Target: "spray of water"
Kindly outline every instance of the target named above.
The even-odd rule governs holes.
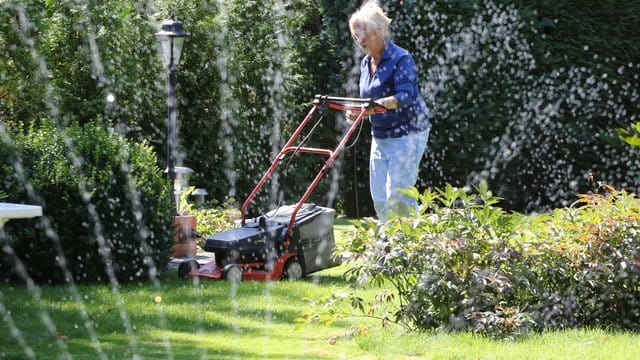
[[[137,340],[120,292],[120,285],[116,277],[111,253],[103,232],[100,217],[91,201],[91,196],[82,169],[83,159],[79,156],[71,139],[64,136],[65,143],[72,155],[71,159],[80,179],[78,188],[93,223],[91,227],[98,245],[98,251],[106,270],[112,291],[115,295],[117,308],[129,341],[129,346],[135,358],[141,358],[137,349]],[[67,286],[79,308],[80,313],[94,349],[98,358],[107,358],[102,350],[93,324],[89,317],[84,300],[76,286],[58,237],[47,217],[42,217],[41,222],[56,251],[58,264],[64,274]],[[131,202],[137,225],[136,237],[139,239],[141,252],[145,255],[145,262],[149,267],[149,277],[159,293],[161,287],[157,277],[158,269],[149,255],[151,252],[146,240],[150,236],[142,218],[140,195],[132,179],[128,177],[127,195]],[[91,61],[94,76],[101,88],[111,82],[106,78],[95,36],[85,3],[76,3],[69,5],[80,14],[85,14],[78,25],[86,30],[89,57]],[[23,44],[29,47],[35,62],[39,64],[39,76],[46,79],[48,71],[44,57],[40,55],[34,45],[35,41],[28,35],[31,25],[24,8],[15,5],[12,10],[16,11],[20,20],[21,38]],[[70,359],[65,344],[57,336],[55,325],[44,309],[40,313],[40,318],[57,342],[63,354]],[[60,119],[60,112],[53,95],[56,91],[49,82],[45,88],[49,115],[54,119]],[[21,262],[16,259],[18,275],[28,284],[29,291],[37,301],[40,297],[40,291],[30,278]],[[30,198],[37,203],[42,203],[42,199],[35,193],[24,175],[20,161],[13,164],[16,171],[29,193]],[[158,306],[160,327],[163,331],[163,342],[167,355],[172,358],[171,346],[166,333],[166,319],[161,306]],[[112,92],[108,92],[105,102],[105,108],[113,107],[116,99]],[[126,158],[121,165],[122,171],[129,174],[129,165]],[[60,134],[64,134],[65,123],[61,120],[57,124]],[[9,245],[5,245],[3,251],[11,256],[13,250]],[[11,140],[7,137],[3,127],[3,141],[9,144]],[[19,341],[19,331],[12,331]],[[29,354],[29,348],[25,348],[25,353]]]
[[[483,179],[503,187],[495,189],[497,194],[512,193],[515,186],[521,190],[522,200],[508,199],[511,203],[526,205],[526,210],[542,210],[551,205],[566,205],[573,200],[581,179],[590,169],[581,168],[590,158],[596,168],[604,161],[625,156],[604,144],[611,125],[637,122],[637,114],[628,113],[629,104],[638,101],[636,64],[620,65],[618,74],[628,74],[629,82],[622,83],[607,76],[606,68],[616,61],[612,58],[603,58],[584,47],[584,55],[602,63],[592,68],[577,65],[557,67],[549,71],[543,69],[536,61],[530,35],[546,37],[533,23],[526,23],[514,5],[485,1],[474,6],[472,17],[455,19],[440,11],[436,3],[412,4],[413,11],[400,14],[395,29],[413,50],[417,65],[423,74],[422,92],[428,100],[435,129],[423,167],[429,170],[418,185],[424,187],[467,177],[461,186],[479,183]],[[619,161],[631,166],[622,166],[611,178],[632,179],[637,169],[637,153]],[[453,168],[449,151],[478,164],[472,168]],[[568,152],[579,147],[581,160],[565,158]],[[488,125],[484,128],[473,127],[476,120]],[[534,183],[518,180],[518,179],[537,179]],[[604,118],[609,126],[601,126]]]
[[[515,8],[488,1],[475,8],[475,15],[469,23],[450,22],[452,31],[443,33],[442,24],[449,21],[446,15],[435,10],[435,4],[425,2],[419,11],[399,16],[396,22],[414,41],[414,57],[426,76],[422,90],[432,107],[433,118],[445,119],[462,110],[459,105],[443,101],[447,93],[471,82],[496,82],[489,78],[498,71],[506,76],[492,88],[507,90],[509,95],[468,93],[469,103],[481,110],[483,101],[491,101],[496,98],[505,99],[504,112],[496,115],[507,119],[506,126],[491,138],[491,149],[477,158],[478,169],[467,175],[467,183],[478,183],[480,179],[500,177],[524,153],[539,146],[541,152],[558,155],[562,149],[553,147],[565,130],[557,120],[566,116],[593,118],[604,109],[597,104],[606,103],[603,116],[620,123],[637,120],[637,114],[628,114],[624,102],[640,99],[637,86],[640,64],[630,64],[618,67],[619,74],[634,74],[630,83],[618,84],[607,78],[604,71],[577,66],[557,69],[550,73],[540,74],[530,45],[522,34],[526,27]],[[234,166],[240,162],[259,177],[265,167],[251,149],[241,141],[244,137],[238,115],[241,107],[232,90],[240,85],[229,68],[234,55],[229,49],[229,13],[231,4],[224,0],[216,0],[217,19],[222,26],[213,36],[219,52],[213,64],[220,77],[218,97],[220,129],[217,135],[224,151],[223,171],[229,184],[228,195],[232,198],[237,195],[238,174]],[[261,76],[266,90],[267,108],[249,110],[264,116],[261,123],[255,125],[265,136],[273,159],[282,146],[283,118],[290,112],[282,106],[288,82],[293,75],[287,49],[292,40],[280,22],[289,16],[286,1],[275,0],[268,7],[275,38],[274,46],[266,51],[270,63]],[[109,78],[98,40],[100,32],[92,22],[87,2],[77,1],[69,5],[83,15],[77,27],[83,30],[92,73],[99,87],[105,90],[104,107],[106,115],[135,110],[122,105],[116,94],[117,80]],[[78,173],[81,180],[78,190],[92,219],[92,224],[117,308],[133,357],[140,358],[138,341],[120,290],[98,213],[92,204],[84,174]],[[67,281],[66,286],[76,304],[96,356],[101,359],[107,359],[87,309],[85,299],[76,286],[58,237],[45,215],[40,221],[52,242],[61,268]],[[149,278],[157,293],[163,292],[158,276],[162,264],[154,264],[150,256],[149,231],[142,217],[140,194],[130,178],[126,190],[136,222],[136,237],[149,269]],[[556,191],[545,195],[552,199],[560,199],[577,189],[577,181],[562,182],[577,172],[571,160],[556,156],[538,158],[547,171]],[[23,7],[11,1],[3,6],[17,14],[20,42],[29,49],[40,79],[47,79],[49,73],[45,59],[38,52],[31,31],[32,25]],[[12,317],[0,292],[0,315],[27,358],[37,358]],[[341,91],[356,95],[360,54],[354,50],[344,62],[350,71]],[[65,343],[56,337],[58,330],[51,316],[43,306],[37,314],[50,335],[55,337],[60,358],[71,358]],[[164,306],[158,306],[158,320],[166,357],[173,358]],[[23,264],[17,260],[16,270],[34,300],[41,301],[41,290],[28,275]],[[57,122],[61,135],[66,125],[56,100],[46,101],[49,115]],[[334,163],[328,197],[329,204],[337,197],[341,163]],[[12,164],[33,202],[40,203],[40,199],[23,173],[21,162]],[[270,183],[268,204],[275,205],[281,201],[280,179],[277,174]],[[240,302],[238,298],[238,284],[231,284],[229,298],[233,318],[240,318]],[[204,304],[197,303],[196,334],[205,334]],[[443,154],[431,153],[436,178],[444,172]],[[83,159],[77,155],[71,140],[67,138],[65,143],[73,155],[74,166],[80,170]],[[426,17],[432,25],[427,29],[412,25],[419,17]],[[265,286],[264,301],[271,303],[274,284]],[[273,320],[272,309],[267,306],[262,319],[268,326]],[[43,97],[54,100],[56,89],[49,83]],[[11,140],[0,123],[1,141],[10,144]],[[610,97],[612,85],[623,89],[617,97]],[[15,252],[4,240],[2,251],[10,255]],[[193,277],[193,291],[201,291],[201,283]],[[139,11],[143,14],[154,11],[139,3]],[[240,324],[233,322],[232,331],[238,335],[241,331]],[[129,162],[122,162],[122,173],[129,173]],[[208,358],[207,351],[203,349],[200,357]],[[429,49],[427,44],[437,44],[437,49]],[[552,134],[551,141],[539,141]],[[453,138],[442,141],[458,141]]]

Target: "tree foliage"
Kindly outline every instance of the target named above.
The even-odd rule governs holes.
[[[635,85],[638,75],[638,47],[634,45],[640,40],[637,11],[623,12],[639,6],[630,1],[590,2],[591,7],[577,1],[515,1],[505,2],[460,0],[430,3],[416,1],[388,2],[395,21],[394,33],[398,42],[411,50],[422,73],[423,90],[431,105],[434,125],[421,178],[421,185],[443,187],[448,183],[460,186],[486,179],[504,199],[503,207],[524,211],[542,210],[570,204],[574,193],[585,190],[584,174],[592,170],[608,182],[628,187],[637,173],[638,152],[622,145],[612,132],[613,128],[637,121],[639,94]]]
[[[63,126],[75,121],[81,124],[107,118],[122,135],[139,142],[145,138],[158,154],[160,168],[166,167],[166,71],[162,66],[154,36],[160,21],[174,13],[189,33],[178,74],[179,164],[195,169],[193,183],[208,190],[216,200],[244,199],[305,113],[315,93],[357,96],[357,75],[360,56],[349,36],[347,19],[359,4],[355,1],[186,1],[78,3],[52,1],[4,1],[0,15],[0,120],[6,124],[33,124],[48,116]],[[381,1],[391,18],[394,41],[412,52],[421,73],[420,84],[432,111],[433,127],[418,187],[462,185],[488,179],[494,191],[504,198],[503,206],[518,210],[540,210],[568,204],[576,192],[584,189],[582,175],[591,170],[607,181],[627,188],[637,176],[637,151],[621,145],[611,131],[637,122],[638,90],[638,2],[625,0],[611,2],[551,1],[520,1],[500,2],[469,0],[433,2],[407,1]],[[372,214],[367,188],[368,128],[357,144],[347,152],[330,175],[338,192],[330,194],[331,185],[323,182],[313,201],[336,202],[351,216]],[[304,158],[294,169],[283,169],[257,201],[256,208],[261,210],[280,200],[291,201],[308,185],[305,175],[317,165]],[[323,122],[315,139],[323,147],[340,135],[340,115]]]

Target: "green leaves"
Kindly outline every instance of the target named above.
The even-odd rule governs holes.
[[[564,327],[603,325],[637,329],[640,322],[640,303],[630,293],[636,293],[640,288],[640,253],[640,201],[634,196],[605,184],[599,184],[596,193],[579,195],[574,206],[557,210],[552,213],[525,215],[517,213],[508,213],[496,206],[500,199],[493,196],[486,183],[479,183],[475,193],[451,186],[419,193],[413,188],[403,192],[421,200],[419,215],[415,217],[392,219],[382,227],[372,220],[365,220],[356,226],[349,243],[341,250],[349,267],[345,275],[361,284],[391,285],[394,290],[396,321],[410,328],[422,329],[437,328],[471,331],[500,338],[521,336],[530,331]],[[353,309],[375,313],[378,309],[365,301],[352,301]],[[381,289],[379,299],[390,299],[389,294]]]

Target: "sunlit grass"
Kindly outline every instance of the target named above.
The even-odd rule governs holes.
[[[467,333],[448,334],[439,332],[395,334],[390,330],[376,332],[368,336],[359,336],[356,340],[364,350],[382,358],[387,357],[398,358],[414,356],[430,359],[637,359],[640,355],[640,349],[637,345],[640,338],[637,334],[623,333],[614,333],[601,330],[579,330],[557,331],[541,334],[533,334],[524,339],[515,341],[503,340],[495,340]]]
[[[311,324],[297,326],[295,321],[309,305],[307,298],[327,294],[347,287],[341,276],[345,268],[341,266],[326,270],[298,282],[244,282],[236,285],[223,281],[194,282],[177,279],[174,273],[165,274],[160,280],[161,288],[148,284],[124,284],[116,294],[109,285],[82,285],[77,288],[84,302],[76,303],[68,287],[41,286],[39,297],[23,286],[0,285],[0,304],[4,309],[0,323],[0,358],[25,358],[28,350],[17,341],[21,337],[38,358],[58,358],[68,354],[75,359],[97,359],[101,357],[113,359],[132,358],[136,355],[148,359],[166,358],[191,359],[478,359],[621,359],[640,358],[640,335],[600,330],[575,330],[531,335],[518,341],[494,340],[467,333],[449,334],[442,332],[410,333],[397,326],[382,328],[377,320],[355,317],[347,318],[329,325]],[[339,242],[351,225],[340,220],[336,226],[336,234]],[[374,290],[361,290],[361,296],[373,296]],[[89,323],[80,315],[83,309],[87,312]],[[92,340],[91,331],[95,333],[97,341]]]

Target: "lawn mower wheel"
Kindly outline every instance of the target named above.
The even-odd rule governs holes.
[[[180,263],[177,274],[178,273],[179,278],[185,279],[188,278],[188,274],[193,271],[198,270],[200,267],[199,263],[194,259],[188,259]]]

